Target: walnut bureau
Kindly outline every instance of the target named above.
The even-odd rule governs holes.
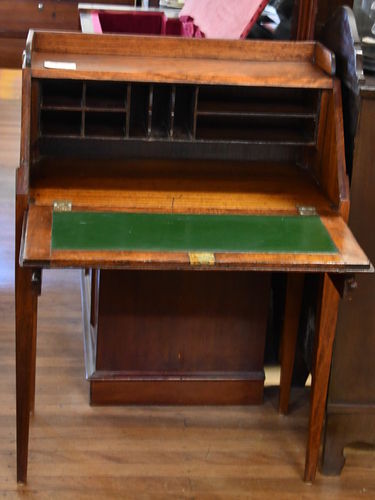
[[[48,268],[71,268],[133,271],[134,284],[143,274],[172,272],[223,275],[230,273],[247,274],[266,278],[273,271],[287,272],[290,280],[285,329],[293,329],[299,306],[298,290],[304,273],[318,273],[322,280],[305,474],[307,482],[315,479],[339,297],[347,278],[358,272],[369,272],[372,266],[346,225],[349,201],[344,155],[340,89],[334,75],[334,58],[328,50],[315,43],[221,41],[43,32],[29,32],[23,67],[21,163],[16,175],[16,334],[17,393],[17,480],[26,482],[28,449],[29,415],[34,403],[37,314],[37,298],[41,291],[41,271]],[[64,63],[59,69],[46,67],[45,61]]]

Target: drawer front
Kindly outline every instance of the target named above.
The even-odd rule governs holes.
[[[24,38],[15,38],[1,37],[0,35],[0,68],[21,68],[22,62],[22,53],[25,47],[25,42]]]
[[[39,0],[41,1],[31,0],[7,0],[0,2],[0,33],[4,36],[24,36],[30,28],[41,29],[59,29],[74,30],[78,29],[78,1]]]

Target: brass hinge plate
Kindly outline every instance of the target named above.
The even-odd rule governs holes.
[[[58,201],[54,201],[53,206],[53,210],[56,212],[70,212],[72,209],[72,202],[64,200],[60,200]]]
[[[318,215],[315,207],[313,206],[297,206],[297,210],[299,215],[304,216],[311,216]]]
[[[189,255],[190,265],[193,266],[211,266],[215,265],[215,257],[213,253],[203,252],[190,252]]]

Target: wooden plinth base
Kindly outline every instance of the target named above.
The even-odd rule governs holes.
[[[217,380],[195,381],[197,380],[169,381],[112,381],[108,380],[100,381],[90,381],[90,405],[115,405],[150,404],[161,405],[165,404],[172,405],[240,405],[261,404],[263,400],[263,388],[264,384],[263,379],[257,380],[239,380],[233,381]]]

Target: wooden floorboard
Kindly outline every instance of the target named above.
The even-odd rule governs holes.
[[[15,395],[13,269],[14,171],[18,161],[20,113],[20,73],[0,71],[0,378],[0,496],[6,498],[116,498],[145,499],[189,498],[232,499],[342,499],[375,498],[375,454],[373,449],[351,448],[346,451],[347,463],[340,478],[328,478],[318,474],[315,485],[309,486],[302,482],[307,431],[308,403],[308,390],[294,391],[291,413],[287,418],[277,415],[277,390],[271,387],[266,389],[265,405],[257,407],[109,407],[89,407],[88,384],[84,379],[83,350],[80,303],[79,277],[76,271],[51,271],[45,273],[39,308],[36,409],[31,421],[29,464],[29,478],[27,486],[17,486],[15,466]]]

